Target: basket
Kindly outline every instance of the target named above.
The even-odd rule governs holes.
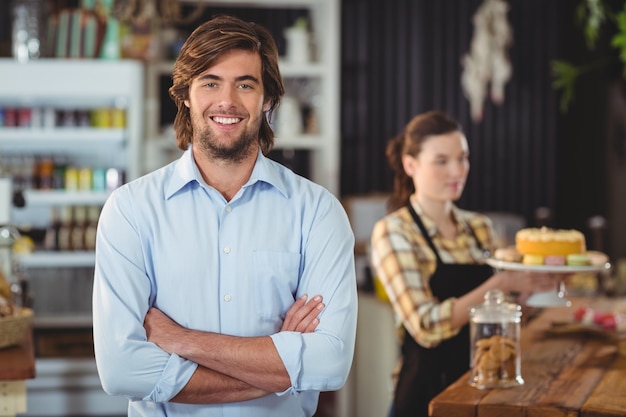
[[[3,348],[19,344],[24,339],[25,333],[29,328],[31,324],[33,315],[32,309],[26,308],[18,308],[16,313],[10,316],[0,317],[0,349]]]

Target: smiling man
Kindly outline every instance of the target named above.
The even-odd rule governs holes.
[[[178,146],[185,151],[179,160],[117,189],[104,205],[98,228],[93,304],[96,359],[103,388],[110,394],[129,397],[129,416],[311,416],[315,412],[320,391],[340,389],[348,377],[354,351],[357,301],[353,253],[354,239],[346,214],[332,193],[265,157],[273,147],[274,136],[268,121],[284,93],[275,43],[266,28],[223,15],[201,25],[189,36],[176,62],[170,93],[178,108],[175,124]]]

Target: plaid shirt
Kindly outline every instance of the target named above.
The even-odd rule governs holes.
[[[429,286],[429,281],[436,269],[437,259],[407,208],[403,207],[377,221],[372,233],[372,264],[375,276],[383,285],[400,322],[417,342],[424,347],[434,347],[442,341],[456,335],[460,329],[453,329],[451,325],[451,315],[454,298],[439,300],[433,295]],[[453,240],[444,238],[438,231],[433,221],[426,216],[416,202],[412,202],[441,258],[444,263],[462,263],[475,264],[482,263],[484,258],[483,251],[478,247],[472,233],[463,225],[470,225],[483,248],[489,250],[493,249],[493,233],[491,220],[484,215],[459,209],[455,205],[452,212],[458,227],[457,237]]]

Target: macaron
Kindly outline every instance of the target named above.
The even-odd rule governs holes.
[[[495,250],[494,254],[494,258],[500,260],[508,262],[522,262],[522,255],[517,251],[515,247],[506,247],[504,248],[499,248]]]
[[[559,266],[564,265],[566,264],[566,260],[564,256],[558,255],[548,255],[550,256],[545,256],[544,260],[544,264],[546,265]]]
[[[544,263],[544,258],[542,255],[532,254],[525,254],[522,259],[522,263],[528,265],[543,265]]]
[[[592,264],[588,255],[584,253],[579,253],[581,254],[572,254],[568,255],[566,261],[567,265],[572,266],[587,266]]]
[[[600,266],[604,266],[608,261],[609,263],[609,258],[607,254],[604,253],[599,251],[595,251],[591,250],[593,251],[587,251],[586,253],[589,258],[591,265]]]

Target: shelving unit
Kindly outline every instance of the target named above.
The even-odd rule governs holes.
[[[213,6],[236,7],[272,8],[278,9],[307,8],[310,13],[312,32],[312,42],[315,46],[315,55],[310,62],[302,63],[289,62],[281,57],[279,64],[287,89],[287,94],[293,93],[294,84],[302,81],[311,83],[315,102],[311,104],[319,127],[317,133],[282,137],[277,131],[274,150],[279,151],[307,151],[309,155],[308,163],[310,179],[324,186],[339,197],[340,130],[339,121],[340,77],[340,58],[339,53],[340,41],[340,4],[338,0],[184,0],[188,4],[202,3]],[[164,131],[160,128],[161,100],[159,85],[159,77],[172,74],[173,62],[151,62],[146,65],[146,124],[145,128],[147,143],[156,148],[163,159],[162,164],[179,155],[172,132]]]
[[[71,166],[117,170],[126,181],[139,177],[141,171],[140,156],[143,128],[144,72],[142,62],[126,60],[118,61],[43,59],[22,63],[9,59],[0,59],[0,109],[50,109],[88,114],[96,109],[106,108],[119,110],[125,120],[120,124],[62,126],[57,123],[13,126],[0,125],[0,175],[16,175],[14,169],[29,169],[22,163],[7,162],[26,158],[32,162],[35,157],[60,158]],[[126,413],[127,400],[106,395],[99,384],[94,358],[89,356],[92,320],[90,307],[95,253],[89,250],[44,251],[38,248],[33,253],[17,256],[18,263],[27,278],[34,297],[34,321],[37,378],[26,383],[29,391],[27,416],[98,415],[122,415]],[[111,189],[47,189],[25,188],[23,192],[26,207],[12,209],[12,222],[24,230],[29,228],[44,229],[53,221],[53,211],[70,206],[102,206],[110,194]]]

